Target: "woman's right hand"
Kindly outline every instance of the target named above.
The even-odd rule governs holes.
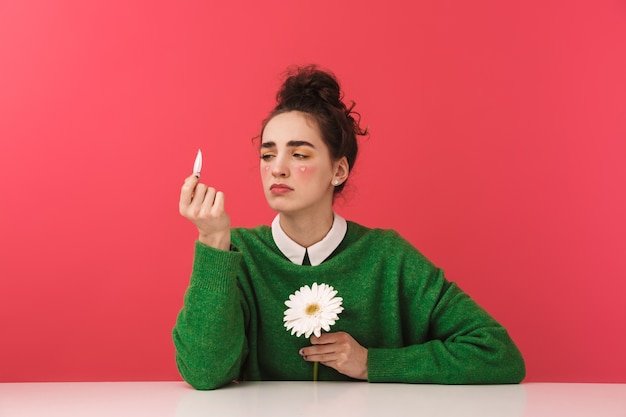
[[[190,220],[197,227],[199,234],[198,240],[205,245],[218,249],[226,250],[230,250],[230,219],[224,208],[224,194],[215,190],[215,189],[199,182],[199,178],[192,174],[190,177],[186,178],[181,190],[179,208],[181,215]]]

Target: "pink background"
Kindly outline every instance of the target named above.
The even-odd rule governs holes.
[[[227,206],[236,227],[271,222],[258,179],[256,150],[251,142],[271,105],[283,71],[290,64],[318,63],[335,71],[371,131],[338,212],[368,226],[396,228],[506,326],[526,357],[529,381],[626,382],[626,279],[626,6],[623,1],[541,0],[521,1],[463,0],[378,2],[320,0],[316,2],[242,1],[150,1],[8,0],[0,5],[0,381],[178,380],[170,334],[190,275],[195,231],[177,212],[178,192],[199,147],[205,152],[204,179],[226,192]]]

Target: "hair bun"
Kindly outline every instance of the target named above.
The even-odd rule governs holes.
[[[345,110],[346,108],[342,101],[341,89],[339,83],[332,73],[327,72],[320,70],[316,65],[308,65],[310,66],[292,68],[288,70],[286,79],[276,96],[277,104],[278,107],[300,107],[309,108],[309,111],[318,110],[329,105],[337,109]]]

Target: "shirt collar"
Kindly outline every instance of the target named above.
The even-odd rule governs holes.
[[[282,229],[279,222],[279,214],[275,217],[271,225],[273,238],[275,243],[282,253],[292,262],[296,264],[302,264],[305,254],[307,250],[311,265],[315,266],[320,264],[331,255],[333,251],[337,248],[345,236],[347,229],[347,221],[335,212],[334,217],[333,224],[330,230],[322,240],[307,248],[301,246],[290,238]]]

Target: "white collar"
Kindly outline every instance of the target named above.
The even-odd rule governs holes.
[[[307,248],[300,245],[291,239],[282,229],[279,222],[279,214],[275,217],[272,223],[272,235],[275,243],[284,255],[292,262],[296,264],[302,264],[306,252],[308,252],[309,259],[312,266],[320,265],[339,245],[345,236],[347,229],[347,221],[335,212],[334,217],[333,224],[330,230],[322,240]]]

